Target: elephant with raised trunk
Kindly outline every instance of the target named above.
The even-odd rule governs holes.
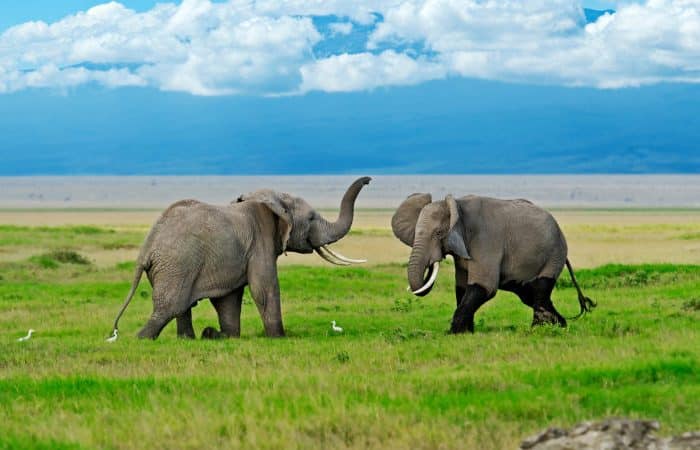
[[[392,219],[392,229],[397,238],[412,248],[407,270],[410,290],[420,297],[430,292],[436,280],[440,261],[447,255],[452,255],[455,263],[456,300],[457,306],[452,319],[451,333],[474,332],[474,315],[480,306],[495,296],[498,289],[513,292],[527,305],[533,309],[533,324],[550,323],[566,327],[566,320],[553,306],[550,295],[565,264],[577,290],[581,316],[595,306],[594,302],[583,295],[567,257],[567,245],[563,234],[554,218],[549,213],[526,200],[504,200],[470,195],[456,199],[449,195],[444,200],[433,202],[430,194],[412,194],[399,206]]]
[[[248,285],[263,322],[266,336],[276,337],[284,335],[277,270],[277,258],[287,251],[302,253],[316,252],[325,259],[336,264],[343,265],[365,261],[348,259],[326,247],[345,236],[350,229],[353,220],[355,200],[362,188],[370,182],[370,177],[363,177],[356,180],[347,190],[341,202],[339,216],[335,222],[329,222],[313,209],[304,199],[270,190],[259,190],[239,197],[237,201],[225,206],[216,206],[193,200],[184,200],[175,203],[165,210],[152,228],[141,249],[131,289],[114,323],[115,337],[119,319],[133,296],[144,270],[153,288],[153,313],[139,334],[140,338],[156,339],[161,331],[172,319],[176,318],[178,336],[194,338],[191,317],[191,307],[202,299],[209,298],[217,312],[221,331],[207,328],[202,337],[240,337],[240,316],[244,286]]]

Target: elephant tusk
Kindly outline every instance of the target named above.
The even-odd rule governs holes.
[[[432,266],[431,275],[428,281],[420,288],[417,290],[411,292],[415,295],[420,294],[431,288],[435,281],[436,280],[439,268],[439,262],[436,261]]]
[[[318,248],[314,249],[319,256],[325,260],[335,265],[345,266],[350,265],[350,263],[333,260],[322,248]]]
[[[321,247],[331,255],[337,259],[341,261],[353,264],[359,264],[367,262],[367,260],[365,259],[354,259],[348,258],[339,253],[335,252],[326,246],[325,245]]]

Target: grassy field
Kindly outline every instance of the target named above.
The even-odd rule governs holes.
[[[511,294],[501,293],[476,315],[476,334],[460,336],[445,335],[454,306],[452,273],[446,267],[431,295],[418,299],[405,292],[405,262],[409,250],[391,237],[386,211],[360,211],[353,232],[336,247],[349,256],[367,256],[372,263],[362,268],[329,268],[312,255],[281,258],[280,277],[287,339],[263,339],[262,324],[247,293],[244,302],[241,339],[224,341],[179,341],[171,324],[156,342],[140,342],[134,337],[150,313],[150,288],[145,279],[121,323],[122,336],[114,345],[103,342],[129,286],[138,247],[157,211],[0,212],[0,448],[446,448],[516,448],[522,438],[549,425],[570,425],[578,421],[615,415],[660,419],[663,435],[700,428],[700,211],[554,211],[569,239],[570,252],[585,292],[599,302],[598,309],[564,329],[549,327],[530,329],[531,311]],[[563,276],[554,295],[554,303],[566,317],[577,313],[576,295],[567,276]],[[196,331],[217,323],[213,308],[205,301],[193,310]],[[34,338],[21,344],[15,340],[31,328],[38,330]],[[346,329],[342,336],[331,333],[331,319]]]

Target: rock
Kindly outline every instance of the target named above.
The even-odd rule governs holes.
[[[525,439],[519,448],[523,450],[608,450],[700,450],[700,432],[690,432],[670,438],[658,438],[653,433],[659,429],[659,422],[650,420],[637,420],[612,418],[601,421],[590,421],[581,423],[568,430],[552,427],[538,434]]]
[[[664,440],[667,447],[661,447],[665,450],[687,450],[691,449],[694,450],[700,449],[700,430],[695,432],[688,432],[684,433],[679,436],[673,437],[669,439]]]

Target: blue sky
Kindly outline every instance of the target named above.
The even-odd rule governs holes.
[[[259,0],[255,3],[197,0],[155,5],[154,1],[126,0],[119,2],[27,0],[0,6],[0,160],[0,175],[138,173],[383,173],[603,173],[697,172],[700,168],[700,113],[700,12],[693,2],[674,0],[639,2],[536,0],[525,2],[434,0],[330,0],[322,2]],[[582,7],[616,10],[612,15],[585,15]]]

